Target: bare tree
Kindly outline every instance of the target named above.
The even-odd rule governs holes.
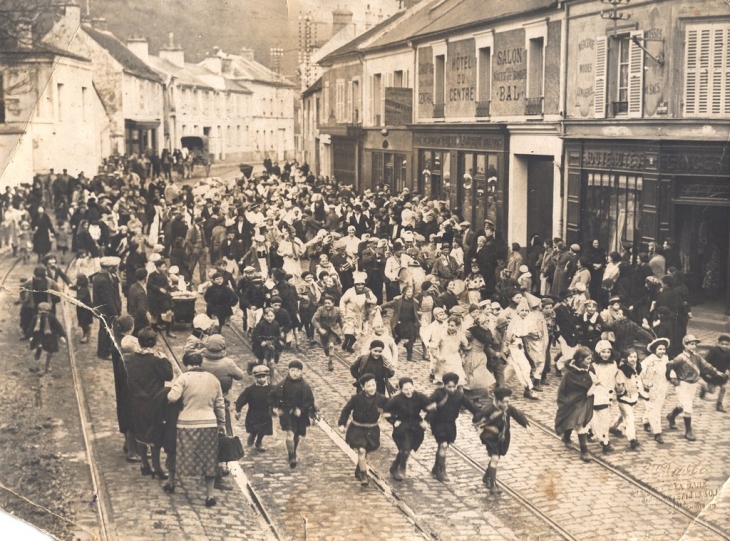
[[[15,48],[19,46],[30,47],[33,42],[40,39],[52,29],[54,23],[63,15],[63,7],[59,5],[57,0],[0,0],[0,48]]]

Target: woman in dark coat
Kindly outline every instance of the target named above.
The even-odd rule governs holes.
[[[592,359],[592,353],[587,347],[581,346],[576,350],[573,360],[566,365],[564,374],[559,386],[557,401],[558,407],[555,420],[555,432],[562,437],[563,441],[568,446],[573,429],[577,431],[579,438],[581,454],[581,459],[586,462],[591,461],[588,456],[587,439],[588,425],[593,417],[593,397],[590,390],[593,385],[593,380],[589,371]]]
[[[403,287],[402,296],[392,302],[394,311],[390,323],[393,336],[397,343],[400,341],[404,341],[408,361],[412,361],[414,343],[419,338],[420,326],[420,320],[418,312],[418,302],[414,297],[414,290],[413,285],[409,284]]]
[[[228,285],[224,283],[224,277],[221,273],[217,272],[212,277],[212,284],[205,293],[204,298],[207,304],[207,315],[212,318],[217,317],[219,324],[218,332],[220,333],[227,320],[233,314],[232,307],[238,304],[238,298],[232,288]]]
[[[590,286],[590,298],[596,300],[600,300],[601,287],[603,274],[607,261],[607,255],[605,250],[600,247],[599,239],[594,239],[590,247],[583,253],[583,257],[588,258],[588,269],[591,275]]]
[[[31,220],[31,228],[33,232],[33,250],[38,256],[39,263],[47,253],[51,251],[52,245],[51,235],[55,233],[50,217],[46,214],[43,207],[39,205],[36,216]]]
[[[419,449],[423,441],[427,424],[420,412],[426,412],[429,402],[427,396],[415,390],[413,380],[407,376],[399,379],[400,392],[389,399],[384,408],[385,413],[390,415],[388,421],[394,426],[392,437],[398,449],[398,453],[390,469],[391,476],[398,481],[402,481],[406,475],[407,462],[411,452]]]
[[[170,291],[170,284],[167,272],[167,266],[164,260],[159,260],[155,262],[156,270],[149,275],[147,279],[147,297],[149,310],[156,324],[159,325],[164,318],[161,316],[172,310],[172,299]],[[166,333],[168,337],[175,338],[171,332],[172,320],[166,322]]]
[[[533,235],[531,241],[531,245],[528,250],[526,255],[525,262],[532,276],[536,278],[540,276],[540,272],[542,265],[543,255],[545,252],[544,244],[539,235]],[[531,292],[539,292],[539,281],[535,278],[533,281],[533,287]]]
[[[157,476],[161,479],[168,479],[167,475],[162,469],[160,462],[160,451],[165,433],[164,420],[167,413],[166,409],[168,388],[164,387],[165,382],[173,380],[173,371],[170,361],[153,350],[157,340],[157,333],[152,328],[144,328],[139,334],[140,351],[131,354],[123,360],[127,375],[127,382],[131,398],[135,439],[140,444],[139,453],[142,459],[141,475]],[[152,468],[147,459],[147,446],[151,447],[152,457]]]
[[[358,459],[355,474],[356,479],[360,480],[362,486],[368,486],[369,482],[368,472],[367,455],[380,447],[380,429],[378,423],[380,417],[386,404],[387,400],[382,394],[377,392],[377,385],[373,374],[367,373],[359,378],[359,384],[362,390],[352,396],[341,412],[338,425],[343,432],[352,413],[352,421],[347,429],[346,436],[346,441],[350,447],[356,450],[358,454]]]
[[[132,409],[132,399],[127,382],[127,375],[120,347],[125,336],[131,335],[134,329],[134,321],[132,317],[126,314],[114,320],[112,328],[116,345],[112,349],[111,356],[113,368],[117,416],[119,432],[125,435],[125,444],[123,449],[126,454],[126,462],[139,462],[141,459],[137,452],[137,447],[134,435],[134,425]]]
[[[89,222],[86,220],[82,220],[79,224],[78,230],[75,237],[75,242],[74,244],[76,252],[88,252],[91,256],[95,258],[101,255],[99,247],[97,243],[92,237],[89,231]]]

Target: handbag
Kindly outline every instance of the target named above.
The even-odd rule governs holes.
[[[219,446],[218,447],[218,462],[230,462],[237,461],[244,457],[244,449],[238,436],[228,436],[221,434],[218,439]]]

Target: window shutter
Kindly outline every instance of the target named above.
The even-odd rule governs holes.
[[[685,72],[686,76],[685,85],[685,107],[684,111],[686,115],[693,115],[697,112],[698,106],[699,64],[699,49],[698,51],[700,30],[696,28],[692,28],[687,31],[685,57]]]
[[[594,114],[595,118],[606,118],[607,72],[607,36],[601,36],[596,38],[595,43],[595,71],[594,94]]]
[[[628,100],[628,117],[641,117],[643,112],[643,86],[644,64],[644,51],[637,43],[643,43],[643,31],[637,31],[630,34],[629,60],[629,77]]]
[[[723,55],[725,43],[725,28],[718,26],[714,26],[712,30],[712,50],[711,68],[710,72],[711,76],[711,114],[716,115],[720,114],[723,109],[722,105],[723,99],[724,60]]]
[[[347,84],[347,107],[346,112],[347,122],[352,123],[353,121],[353,81],[349,80]]]
[[[376,115],[374,107],[374,98],[375,80],[375,76],[371,76],[369,79],[370,83],[369,96],[368,105],[371,118],[371,125],[375,126],[375,119]]]

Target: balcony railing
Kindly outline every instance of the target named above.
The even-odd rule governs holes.
[[[613,116],[616,116],[628,113],[628,101],[617,101],[613,103]]]
[[[435,104],[434,105],[434,110],[433,114],[434,118],[443,118],[445,117],[444,108],[444,103],[437,103]]]
[[[478,101],[476,108],[476,117],[486,117],[490,116],[490,101]]]
[[[543,113],[543,105],[544,97],[539,97],[537,98],[527,98],[526,103],[525,116],[541,116]]]

